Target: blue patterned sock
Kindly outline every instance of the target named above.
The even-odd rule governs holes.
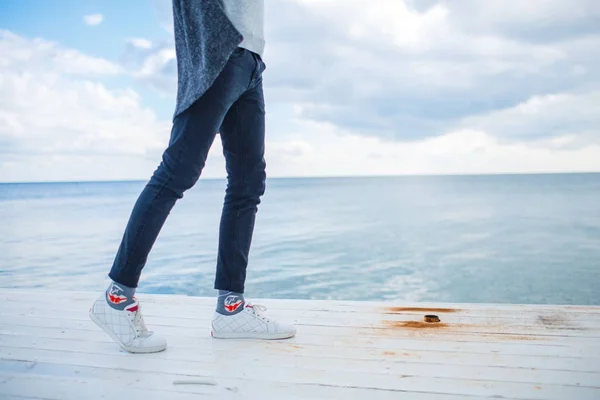
[[[117,310],[124,310],[128,306],[134,303],[135,288],[131,288],[112,281],[106,291],[106,299],[108,304],[113,308]]]
[[[219,290],[219,295],[218,295],[216,311],[221,314],[226,315],[233,315],[237,314],[243,310],[245,305],[243,294],[230,291],[223,290]]]

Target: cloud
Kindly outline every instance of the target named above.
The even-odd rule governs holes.
[[[143,49],[151,49],[152,47],[152,43],[150,40],[142,38],[133,38],[128,41],[133,47]]]
[[[138,38],[128,40],[125,50],[120,58],[121,65],[128,70],[131,76],[143,84],[147,85],[163,96],[173,97],[176,91],[177,77],[176,53],[172,41],[166,40],[158,41],[154,43],[146,39]]]
[[[432,0],[282,0],[267,7],[267,70],[264,77],[268,124],[267,162],[269,176],[306,176],[585,171],[600,171],[600,52],[599,10],[594,0],[577,0],[568,4],[558,0],[549,0],[535,7],[515,0],[466,1]],[[133,79],[174,102],[177,75],[169,0],[152,0],[160,12],[158,24],[166,28],[163,37],[128,39],[118,61],[96,58],[42,39],[28,39],[0,30],[0,149],[0,179],[102,179],[147,178],[158,162],[161,149],[166,144],[170,122],[159,119],[151,108],[144,107],[139,94],[125,86],[120,91],[106,85],[106,78]],[[217,140],[203,176],[224,176],[221,150]]]
[[[287,141],[270,143],[267,149],[267,163],[270,176],[349,176],[445,174],[532,173],[600,171],[600,143],[588,143],[584,146],[568,146],[572,138],[567,137],[555,139],[543,145],[533,141],[523,142],[506,142],[482,131],[464,129],[448,132],[439,136],[412,142],[387,141],[376,137],[367,137],[349,132],[344,132],[332,124],[302,121],[298,121],[289,127],[293,134]]]
[[[580,0],[567,4],[558,0],[551,0],[535,6],[515,0],[470,1],[460,2],[425,0],[372,0],[366,8],[364,0],[286,0],[267,8],[267,41],[265,85],[271,103],[286,104],[296,110],[296,119],[334,124],[345,132],[400,141],[411,141],[443,135],[450,131],[467,128],[469,122],[474,122],[472,129],[487,128],[491,133],[518,139],[512,132],[499,133],[505,125],[490,126],[494,118],[485,123],[483,119],[539,97],[559,95],[568,98],[592,90],[600,84],[600,54],[592,50],[600,46],[600,12],[594,0]],[[167,95],[174,94],[176,72],[172,41],[166,41],[161,47],[136,54],[140,79]],[[563,124],[552,129],[537,128],[540,135],[563,135],[571,133],[574,127]],[[536,139],[533,126],[520,140]]]
[[[127,41],[125,50],[120,58],[121,65],[138,81],[150,87],[163,96],[174,96],[176,91],[177,77],[176,53],[172,41],[166,40],[158,41],[154,43],[146,39],[136,38]]]
[[[56,74],[96,76],[117,75],[123,72],[122,67],[115,63],[101,58],[89,56],[76,50],[61,47],[59,44],[39,38],[33,39],[24,38],[8,31],[0,29],[0,67],[4,73],[20,73],[29,72],[35,74],[45,73],[50,74]]]
[[[460,29],[476,34],[489,33],[507,36],[515,39],[536,42],[556,42],[566,39],[583,35],[596,34],[600,33],[600,8],[595,0],[579,0],[573,3],[566,2],[559,0],[548,0],[541,2],[524,2],[517,0],[490,0],[483,3],[476,0],[465,0],[460,2],[450,1],[443,1],[454,16],[453,21]]]
[[[104,16],[101,14],[93,14],[89,15],[83,17],[84,21],[87,25],[92,26],[96,26],[100,24],[104,21]]]
[[[168,137],[170,121],[159,121],[153,111],[142,106],[139,95],[132,89],[110,90],[101,82],[93,79],[119,73],[121,68],[106,60],[89,57],[74,50],[63,48],[53,43],[38,39],[28,39],[3,31],[0,36],[0,151],[0,180],[31,179],[31,176],[41,176],[47,179],[61,179],[65,176],[86,174],[84,166],[91,168],[87,173],[100,174],[106,165],[115,164],[115,159],[126,159],[133,170],[140,171],[140,165],[148,165],[148,156],[155,165]],[[36,165],[45,167],[37,171],[33,169]],[[90,159],[101,163],[94,166]]]
[[[484,131],[499,138],[513,140],[527,138],[535,139],[552,138],[567,135],[583,135],[600,144],[600,90],[576,94],[557,94],[534,96],[516,106],[465,119],[461,122],[463,126]]]
[[[300,0],[286,3],[300,17],[276,18],[272,15],[268,21],[272,21],[268,53],[269,74],[265,79],[276,100],[303,104],[298,117],[320,122],[329,122],[355,133],[397,140],[413,140],[440,135],[462,126],[463,119],[515,106],[534,96],[568,92],[583,85],[588,85],[591,77],[580,72],[596,69],[594,59],[573,52],[574,41],[557,45],[516,40],[512,37],[483,32],[478,34],[468,31],[446,2],[431,3],[419,11],[407,3],[388,0],[374,0],[366,10],[363,1],[353,0],[342,2],[335,0],[325,1]],[[290,36],[302,37],[301,41],[290,43]],[[283,13],[270,9],[279,16]]]

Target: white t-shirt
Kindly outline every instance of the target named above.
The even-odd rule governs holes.
[[[224,8],[227,15],[232,23],[238,31],[245,37],[239,46],[262,56],[265,48],[264,21],[264,0],[223,0]]]

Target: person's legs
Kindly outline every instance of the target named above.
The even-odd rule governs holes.
[[[214,138],[232,104],[248,89],[254,73],[253,59],[248,52],[237,50],[210,89],[188,109],[175,118],[168,147],[164,152],[162,162],[138,198],[129,220],[109,276],[113,281],[104,295],[94,303],[90,312],[91,319],[125,349],[131,352],[151,352],[164,350],[166,343],[163,339],[148,332],[143,321],[139,305],[133,296],[148,255],[176,201],[183,197],[184,192],[193,186],[199,178]]]
[[[137,287],[142,269],[146,263],[148,255],[160,231],[176,201],[183,197],[184,192],[193,186],[198,179],[204,166],[207,155],[216,135],[230,107],[248,87],[253,71],[244,56],[237,56],[230,61],[215,82],[200,99],[175,119],[168,148],[164,152],[162,162],[139,197],[133,210],[109,276],[113,281],[132,288]]]

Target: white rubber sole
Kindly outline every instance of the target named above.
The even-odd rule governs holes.
[[[164,346],[138,347],[134,347],[126,345],[119,340],[114,334],[111,329],[98,319],[90,309],[89,315],[91,320],[100,328],[106,333],[122,348],[127,351],[131,353],[154,353],[163,351],[166,349],[166,345]]]
[[[218,339],[247,339],[270,340],[280,340],[292,338],[296,335],[296,331],[291,332],[271,333],[262,333],[240,332],[218,332],[211,329],[211,337]]]

